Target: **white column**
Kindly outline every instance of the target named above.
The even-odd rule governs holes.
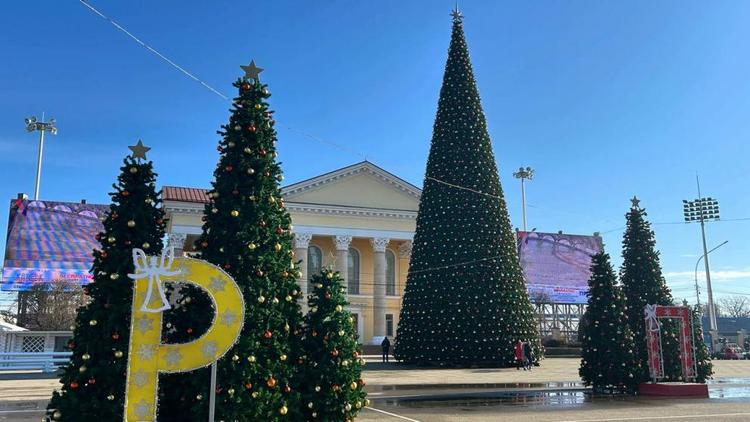
[[[413,243],[411,240],[407,240],[400,244],[398,249],[399,253],[399,257],[402,258],[410,259]]]
[[[168,247],[174,248],[174,257],[183,257],[183,251],[186,239],[187,239],[187,234],[183,233],[170,233],[168,236]]]
[[[373,306],[373,337],[371,341],[372,344],[380,344],[386,334],[385,319],[385,301],[386,265],[385,250],[389,242],[389,238],[371,238],[370,241],[373,248],[374,256],[374,283]]]
[[[307,266],[308,248],[313,234],[305,233],[294,233],[295,261],[301,261],[299,264],[300,276],[298,279],[298,283],[300,290],[302,299],[298,301],[303,308],[303,311],[307,303],[307,296],[308,278],[309,278]]]
[[[344,286],[348,288],[348,252],[349,246],[352,240],[352,236],[344,235],[338,235],[334,237],[336,249],[336,259],[335,268],[340,274],[342,278]]]

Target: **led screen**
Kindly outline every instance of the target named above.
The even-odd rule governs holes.
[[[53,283],[64,279],[86,285],[92,277],[89,271],[93,262],[92,250],[101,246],[95,237],[103,228],[102,221],[109,210],[109,206],[89,204],[46,201],[12,200],[11,204],[2,277],[1,291],[23,291],[37,283]]]
[[[553,303],[587,303],[587,285],[590,274],[591,256],[602,250],[602,242],[600,237],[551,233],[527,232],[518,231],[518,246],[520,262],[526,278],[528,291],[532,300],[536,298],[543,298]]]

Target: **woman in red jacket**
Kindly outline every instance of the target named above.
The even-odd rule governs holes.
[[[518,340],[514,347],[516,366],[517,364],[517,370],[520,370],[520,368],[523,364],[523,342],[520,340]],[[525,365],[524,366],[524,370],[526,370]]]

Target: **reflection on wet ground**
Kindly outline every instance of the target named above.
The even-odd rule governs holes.
[[[419,408],[450,407],[470,408],[500,406],[543,407],[563,407],[572,408],[584,406],[589,403],[616,402],[629,402],[647,400],[663,400],[654,397],[610,396],[592,396],[589,389],[579,382],[568,382],[564,383],[513,383],[477,384],[406,385],[378,387],[376,391],[372,391],[370,397],[382,404],[398,407]],[[750,378],[725,378],[708,382],[710,399],[733,399],[733,401],[750,401]]]

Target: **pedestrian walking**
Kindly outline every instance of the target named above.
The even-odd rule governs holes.
[[[514,347],[514,351],[517,370],[521,370],[520,369],[523,365],[523,342],[519,339],[516,343]],[[525,370],[525,365],[524,368]]]
[[[524,342],[523,346],[524,364],[524,369],[528,369],[530,371],[532,370],[533,360],[533,351],[530,342]]]
[[[391,344],[387,336],[386,336],[381,343],[382,351],[382,360],[384,363],[389,362],[389,351]]]

